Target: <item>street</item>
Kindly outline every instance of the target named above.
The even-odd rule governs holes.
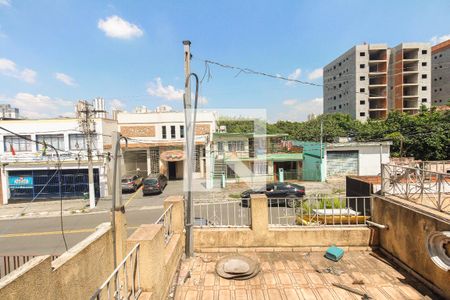
[[[61,233],[60,216],[53,216],[51,217],[44,217],[22,218],[6,220],[0,220],[0,255],[30,255],[53,254],[58,255],[65,251],[63,239]],[[182,194],[182,181],[174,181],[169,183],[162,194],[142,197],[142,193],[139,189],[136,193],[124,193],[122,198],[125,205],[128,225],[128,234],[131,234],[139,225],[147,223],[154,223],[161,215],[163,211],[163,202],[166,197],[173,195]],[[64,229],[67,243],[69,248],[73,246],[91,234],[100,223],[106,222],[110,222],[110,215],[109,211],[110,203],[110,199],[102,199],[97,206],[105,208],[101,211],[83,214],[83,213],[65,216],[63,217]]]

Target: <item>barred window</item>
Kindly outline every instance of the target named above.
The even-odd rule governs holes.
[[[243,141],[229,141],[228,144],[228,151],[233,152],[239,151],[243,151],[245,150],[244,143]]]
[[[62,134],[56,134],[52,135],[37,135],[36,138],[37,142],[38,140],[37,148],[38,152],[44,148],[44,145],[39,143],[43,143],[45,142],[48,145],[50,145],[54,147],[59,150],[63,150],[64,148],[64,135]],[[52,150],[50,149],[49,149],[47,150]]]
[[[70,150],[86,150],[87,148],[85,136],[82,134],[69,134],[69,146]]]
[[[24,152],[31,151],[31,141],[29,141],[23,138],[15,136],[4,136],[4,148],[5,152],[11,152],[11,146],[12,146],[15,152]],[[23,137],[31,139],[31,135],[26,135]]]
[[[255,163],[254,161],[253,170],[254,174],[256,174],[263,175],[268,174],[268,167],[267,162],[263,161],[256,161]]]
[[[150,165],[151,169],[150,173],[152,174],[156,174],[159,173],[159,163],[160,157],[159,148],[150,148]]]
[[[202,156],[203,155],[201,155],[203,151],[200,150],[202,150],[201,146],[197,145],[196,144],[195,155],[195,172],[200,172],[200,160]]]

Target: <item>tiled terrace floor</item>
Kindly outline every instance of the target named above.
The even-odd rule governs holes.
[[[335,263],[324,258],[322,252],[313,252],[309,254],[300,252],[249,252],[241,253],[259,261],[261,265],[261,271],[255,278],[245,281],[227,280],[219,277],[214,271],[217,260],[230,253],[199,253],[193,258],[183,261],[176,288],[175,299],[244,299],[248,300],[301,299],[361,299],[361,296],[348,292],[331,284],[340,283],[366,292],[375,299],[423,299],[428,295],[427,299],[437,299],[434,295],[419,282],[402,270],[375,257],[368,252],[358,251],[347,251],[339,262]],[[344,272],[339,275],[317,271],[323,270],[331,266],[333,270]],[[363,280],[363,284],[354,284],[354,282]],[[190,271],[190,276],[185,276]]]

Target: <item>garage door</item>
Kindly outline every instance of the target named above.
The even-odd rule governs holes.
[[[330,177],[335,176],[354,175],[358,175],[358,151],[327,151],[327,176]]]

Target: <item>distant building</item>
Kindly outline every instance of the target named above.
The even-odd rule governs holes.
[[[0,104],[0,119],[19,119],[19,110],[18,108],[14,108],[9,104]]]
[[[85,136],[80,132],[78,118],[54,118],[46,119],[0,120],[0,126],[26,137],[22,138],[5,131],[0,131],[0,190],[1,202],[4,204],[37,198],[46,200],[64,198],[83,198],[84,193],[88,193],[88,177],[87,146]],[[117,130],[117,121],[103,118],[95,118],[95,134],[93,141],[93,162],[95,193],[97,197],[103,197],[108,195],[107,179],[108,167],[107,163],[103,156],[105,148],[111,149],[111,138],[112,132]],[[53,147],[57,149],[61,163],[60,173],[56,165],[58,161]],[[59,180],[63,182],[61,189],[59,185]],[[30,140],[41,142],[36,143]],[[44,141],[47,146],[43,146]]]
[[[450,64],[450,40],[445,41],[432,47],[432,57],[431,61],[432,67],[432,105],[436,106],[447,105],[450,100],[450,70],[449,72]]]
[[[308,121],[313,120],[317,118],[317,115],[313,113],[309,114],[308,113],[307,119]]]
[[[431,99],[431,78],[430,65],[431,49],[429,44],[423,43],[403,43],[391,49],[385,44],[364,44],[355,46],[324,67],[323,88],[324,97],[323,110],[324,114],[337,113],[346,113],[359,120],[363,121],[369,119],[385,119],[389,111],[396,110],[407,112],[412,114],[417,113],[422,105],[430,107]]]
[[[148,174],[161,173],[166,175],[170,180],[181,179],[185,176],[185,171],[184,167],[185,155],[184,149],[185,141],[185,120],[183,112],[166,111],[164,112],[130,113],[124,112],[116,112],[119,130],[123,136],[128,137],[128,146],[124,153],[124,158],[125,170],[122,172],[129,174],[136,173],[140,173],[145,176]],[[195,159],[194,174],[194,178],[201,178],[205,176],[207,167],[210,163],[209,154],[210,143],[213,134],[216,130],[216,115],[212,112],[197,112],[197,117],[195,131],[195,151],[196,155]]]

